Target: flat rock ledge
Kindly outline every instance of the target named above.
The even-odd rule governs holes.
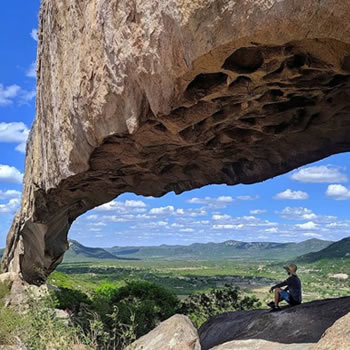
[[[199,330],[200,342],[203,350],[208,350],[220,345],[231,341],[256,339],[285,344],[300,344],[317,343],[325,331],[334,324],[334,322],[341,318],[350,312],[350,297],[344,297],[342,298],[321,300],[303,304],[292,308],[288,307],[284,308],[281,312],[271,313],[267,310],[239,311],[226,313],[210,318]],[[328,332],[337,332],[340,334],[339,339],[343,338],[341,327],[346,327],[349,323],[349,318],[343,320],[339,320],[339,329]],[[337,349],[334,347],[324,348],[316,347],[316,350]],[[221,350],[226,350],[231,349],[226,347],[219,348]],[[328,342],[333,343],[331,334]],[[327,339],[322,340],[326,343]]]

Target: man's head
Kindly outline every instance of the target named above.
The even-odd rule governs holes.
[[[297,267],[295,264],[290,264],[286,266],[284,266],[284,269],[286,269],[289,275],[296,275]]]

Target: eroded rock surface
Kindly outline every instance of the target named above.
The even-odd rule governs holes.
[[[163,322],[153,330],[127,347],[126,350],[201,350],[197,331],[188,317],[181,315],[176,315]]]
[[[350,297],[344,297],[344,298],[315,301],[290,308],[288,307],[279,312],[272,313],[267,310],[259,310],[230,312],[213,317],[200,327],[199,333],[202,350],[207,350],[228,342],[234,340],[242,340],[257,339],[284,344],[307,343],[317,343],[320,339],[323,333],[336,321],[345,315],[350,312]],[[343,325],[349,326],[345,319]],[[339,338],[340,343],[342,338]]]
[[[28,142],[22,207],[11,227],[3,260],[3,270],[20,273],[25,281],[41,284],[61,261],[68,246],[67,233],[73,221],[81,214],[126,192],[145,195],[160,196],[170,191],[178,193],[210,184],[248,184],[264,180],[332,154],[350,150],[350,2],[341,0],[200,0],[86,0],[42,0],[40,18],[37,69],[37,114]]]

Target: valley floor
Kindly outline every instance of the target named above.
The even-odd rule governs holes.
[[[89,294],[94,288],[105,282],[123,285],[126,280],[145,280],[154,282],[170,289],[181,298],[192,293],[204,292],[210,289],[223,287],[227,284],[235,287],[239,287],[245,295],[256,295],[263,303],[272,297],[268,294],[268,288],[287,277],[283,269],[283,263],[269,261],[249,262],[229,260],[223,261],[120,261],[113,260],[109,261],[104,261],[64,263],[51,276],[48,282],[60,287],[79,289]],[[298,274],[302,281],[304,301],[350,295],[350,278],[348,274],[350,270],[350,259],[338,259],[336,260],[323,260],[316,263],[299,265]]]

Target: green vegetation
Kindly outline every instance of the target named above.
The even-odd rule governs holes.
[[[179,300],[171,291],[156,284],[144,281],[129,281],[125,286],[118,288],[110,285],[97,288],[93,297],[93,309],[98,312],[106,325],[112,327],[111,320],[104,315],[112,314],[113,310],[118,310],[118,315],[120,323],[127,324],[132,320],[135,322],[135,333],[137,338],[147,333],[154,328],[162,321],[174,315],[178,310],[179,304]]]
[[[5,306],[5,300],[6,296],[10,293],[10,286],[5,283],[0,283],[0,344],[12,344],[13,340],[13,335],[16,329],[16,326],[19,321],[19,316],[12,310],[6,307]]]
[[[189,316],[193,323],[198,328],[211,317],[228,311],[245,310],[249,310],[261,307],[261,302],[254,296],[250,297],[246,296],[242,298],[238,289],[226,284],[225,288],[211,290],[207,293],[195,294],[191,295],[183,301],[180,310],[181,313]]]
[[[194,323],[198,327],[210,317],[222,312],[263,307],[272,299],[268,291],[270,286],[288,277],[283,268],[285,262],[271,259],[255,259],[187,260],[179,259],[157,260],[153,259],[139,260],[99,259],[88,257],[83,246],[84,256],[80,262],[82,251],[72,261],[62,263],[47,281],[58,288],[51,298],[39,301],[33,301],[25,315],[19,315],[13,310],[4,307],[4,300],[9,291],[9,286],[0,284],[0,343],[15,344],[18,334],[29,350],[64,349],[72,348],[74,344],[84,344],[90,349],[120,350],[140,336],[147,333],[163,320],[176,313],[182,313],[188,315]],[[293,260],[299,265],[298,274],[302,281],[304,302],[317,299],[350,295],[350,260],[347,255],[347,246],[343,241],[340,245],[332,244],[317,253],[317,259],[303,264],[299,258]],[[65,310],[70,314],[69,320],[57,319],[54,308]],[[242,245],[240,249],[247,251],[265,249],[271,253],[271,246],[256,247]],[[310,245],[319,244],[317,240],[302,242],[310,250]],[[91,254],[104,254],[103,252],[94,250]]]

